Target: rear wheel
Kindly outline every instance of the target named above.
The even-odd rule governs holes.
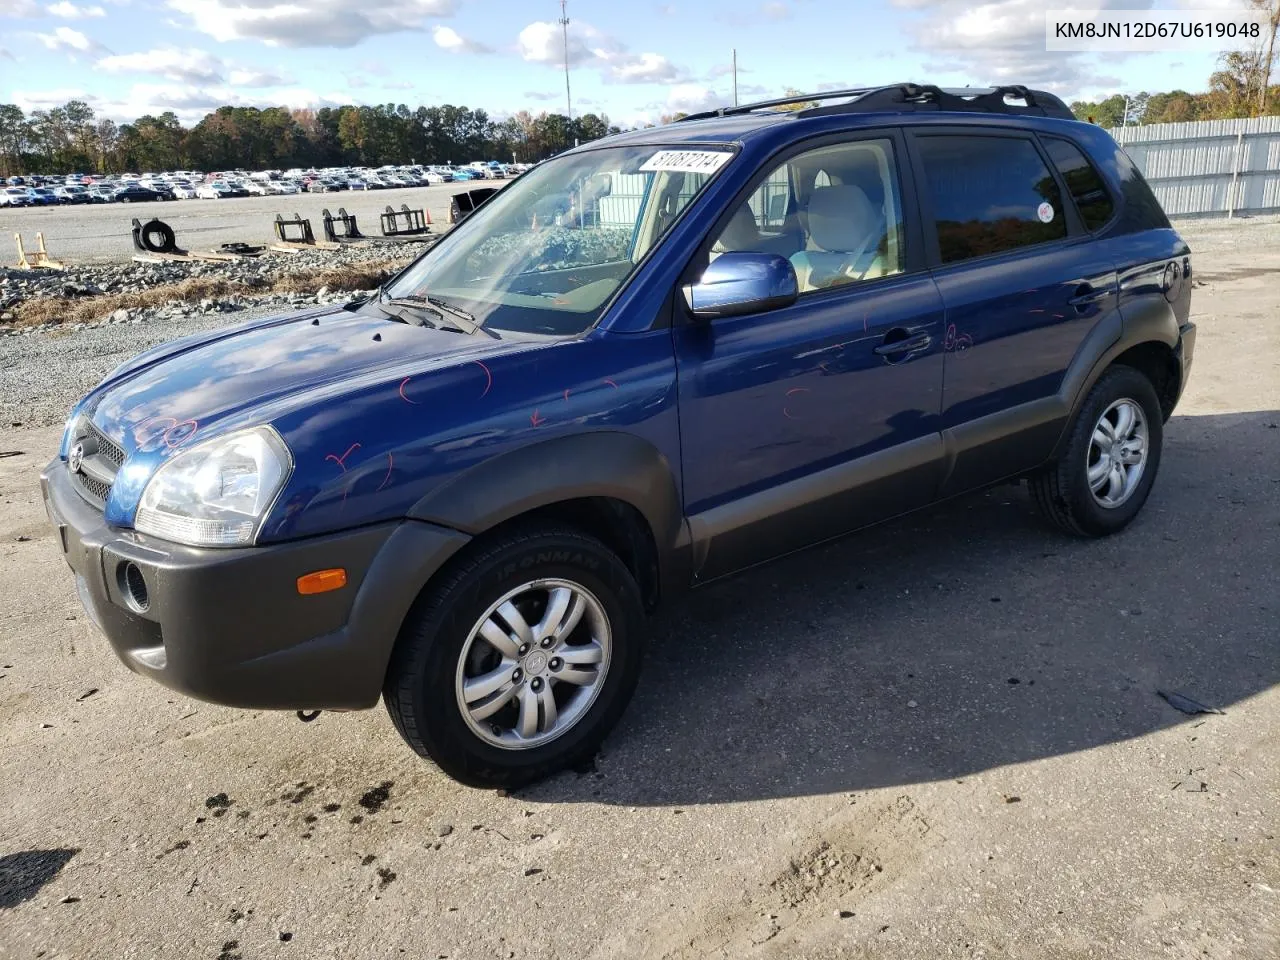
[[[1135,368],[1119,365],[1108,369],[1094,386],[1078,412],[1061,458],[1029,478],[1029,486],[1039,511],[1053,524],[1075,535],[1095,537],[1115,533],[1129,524],[1142,508],[1154,482],[1161,458],[1163,413],[1151,382]]]
[[[570,528],[541,527],[505,535],[475,553],[426,594],[405,622],[384,687],[384,700],[393,722],[408,744],[456,779],[472,786],[511,787],[527,783],[591,757],[619,717],[634,691],[641,663],[644,618],[638,588],[624,564],[599,541]]]

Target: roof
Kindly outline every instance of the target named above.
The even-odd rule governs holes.
[[[819,117],[915,114],[962,114],[969,118],[976,116],[1037,117],[1074,120],[1071,110],[1053,94],[1020,86],[944,89],[934,86],[905,83],[873,88],[858,88],[803,94],[700,113],[663,126],[632,131],[587,144],[585,148],[606,145],[705,143],[741,143],[769,128],[788,122],[795,123]],[[775,109],[787,105],[790,110]]]

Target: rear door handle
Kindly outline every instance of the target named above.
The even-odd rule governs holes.
[[[1068,303],[1074,307],[1086,306],[1107,299],[1115,293],[1115,288],[1111,286],[1096,288],[1088,283],[1080,283],[1075,289],[1074,296],[1069,299]]]
[[[932,339],[928,333],[919,333],[906,338],[882,343],[872,349],[875,354],[883,357],[915,352],[927,349],[931,345]]]

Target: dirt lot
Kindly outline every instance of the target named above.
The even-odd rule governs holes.
[[[9,246],[4,255],[6,263],[13,254],[11,236],[19,232],[33,249],[35,232],[43,231],[51,256],[73,262],[103,259],[126,260],[134,253],[130,236],[131,219],[159,218],[174,228],[179,246],[195,250],[209,250],[229,242],[262,243],[273,239],[272,222],[278,212],[287,218],[296,213],[310,220],[316,237],[323,240],[321,211],[326,208],[336,214],[339,206],[356,215],[361,232],[375,236],[381,233],[379,216],[387,206],[427,210],[438,230],[446,223],[452,196],[458,192],[484,186],[504,186],[508,181],[489,180],[401,189],[239,198],[226,200],[189,200],[127,204],[118,203],[12,209],[0,207],[0,235]]]
[[[849,957],[902,958],[1280,958],[1280,325],[1280,227],[1249,222],[1187,229],[1197,253],[1199,346],[1190,390],[1167,430],[1162,473],[1144,515],[1126,534],[1105,542],[1072,542],[1044,529],[1019,488],[967,498],[705,590],[661,618],[636,701],[595,766],[509,797],[458,787],[408,753],[381,710],[300,724],[291,716],[235,712],[180,698],[126,672],[80,612],[69,574],[47,529],[34,478],[55,449],[56,429],[1,431],[0,488],[0,958],[360,958]],[[1158,698],[1156,689],[1180,690],[1226,713],[1186,717]]]

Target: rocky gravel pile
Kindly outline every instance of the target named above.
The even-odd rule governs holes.
[[[69,266],[68,270],[22,270],[0,266],[0,336],[26,336],[55,329],[64,331],[222,313],[235,313],[247,309],[299,306],[347,301],[368,291],[319,287],[313,291],[269,292],[271,287],[290,276],[386,263],[406,264],[423,251],[426,245],[371,241],[366,243],[346,245],[335,251],[322,250],[293,252],[265,250],[259,256],[227,261],[168,261],[157,263],[99,263]],[[75,302],[84,298],[135,294],[197,278],[219,280],[248,288],[244,292],[140,307],[118,307],[92,321],[68,324],[55,321],[25,326],[16,325],[18,305],[46,297]]]

